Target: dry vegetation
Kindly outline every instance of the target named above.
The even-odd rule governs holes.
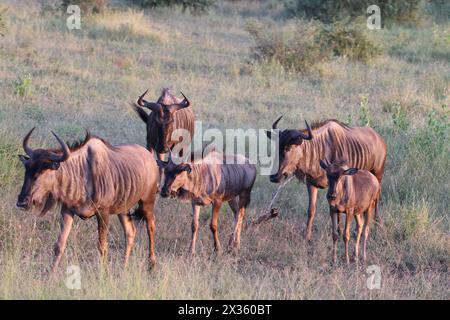
[[[247,30],[250,17],[285,29],[286,22],[279,18],[282,7],[271,2],[221,2],[201,18],[182,12],[181,8],[164,8],[143,12],[122,7],[121,1],[115,1],[116,7],[83,19],[82,30],[66,30],[64,10],[41,8],[36,1],[7,1],[2,18],[5,24],[0,41],[0,270],[0,298],[98,298],[155,299],[183,298],[280,299],[432,299],[449,299],[450,235],[449,231],[450,149],[449,145],[450,25],[447,20],[434,25],[432,18],[425,18],[420,29],[397,27],[376,31],[384,52],[368,64],[336,56],[319,63],[312,73],[297,73],[275,60],[257,62],[250,59],[255,43]],[[110,272],[102,273],[98,264],[96,221],[76,221],[62,265],[59,281],[47,282],[47,270],[58,231],[58,214],[56,210],[39,219],[30,213],[23,213],[15,208],[16,197],[22,182],[23,169],[17,158],[24,134],[33,126],[39,126],[32,146],[47,146],[54,143],[49,133],[50,127],[67,140],[81,139],[86,128],[114,143],[145,143],[145,129],[127,104],[147,87],[154,97],[164,85],[183,91],[192,100],[197,117],[210,127],[227,128],[267,128],[279,114],[285,114],[282,127],[299,127],[304,122],[333,117],[352,124],[369,123],[386,138],[388,154],[381,204],[384,227],[372,229],[368,247],[368,263],[381,266],[382,286],[380,290],[367,290],[365,267],[330,266],[330,224],[324,191],[320,191],[312,245],[308,245],[302,238],[306,217],[307,199],[305,186],[293,181],[282,192],[277,204],[282,210],[280,217],[254,230],[242,230],[242,250],[238,256],[214,257],[208,224],[209,210],[202,210],[197,257],[191,259],[187,254],[190,235],[190,204],[159,198],[156,210],[158,267],[151,274],[146,271],[146,235],[141,227],[128,271],[123,271],[121,262],[124,241],[119,222],[113,220],[110,236]],[[275,186],[265,177],[258,177],[247,219],[255,218],[265,210]],[[64,284],[64,266],[78,264],[82,271],[82,291],[68,290]],[[232,217],[230,210],[224,205],[219,224],[222,242],[231,233]]]

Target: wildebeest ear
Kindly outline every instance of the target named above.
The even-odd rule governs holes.
[[[157,164],[159,167],[164,169],[166,167],[167,163],[168,162],[165,162],[159,159],[156,159]]]
[[[358,171],[358,169],[356,168],[351,168],[344,171],[345,176],[346,175],[353,175],[357,173]]]
[[[21,162],[23,163],[30,159],[28,156],[22,155],[18,155]]]
[[[320,160],[320,165],[322,169],[326,170],[328,166],[327,165],[323,160]]]

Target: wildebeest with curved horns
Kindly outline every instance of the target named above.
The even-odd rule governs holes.
[[[294,173],[300,181],[306,181],[309,198],[308,217],[306,232],[306,239],[311,241],[313,219],[315,214],[318,188],[322,189],[328,187],[328,182],[325,171],[319,166],[319,160],[325,160],[331,163],[337,160],[346,160],[349,167],[370,171],[378,180],[380,184],[384,172],[387,148],[383,138],[369,126],[350,127],[337,120],[331,119],[316,124],[311,127],[306,122],[306,129],[300,130],[292,129],[278,130],[277,125],[282,116],[272,124],[272,129],[279,131],[266,131],[267,135],[270,139],[273,133],[278,134],[279,142],[279,167],[277,173],[270,176],[270,181],[277,184],[285,177]],[[374,215],[377,219],[378,212]]]
[[[183,99],[179,99],[172,94],[168,88],[164,88],[157,102],[149,102],[143,99],[148,90],[147,90],[138,98],[137,105],[133,103],[134,109],[141,119],[146,123],[147,131],[147,149],[156,151],[158,155],[158,159],[162,159],[163,155],[174,148],[173,147],[181,141],[173,140],[172,133],[178,129],[184,129],[189,133],[191,138],[193,138],[195,117],[190,102],[182,92]],[[144,111],[142,107],[149,108],[152,112],[148,114]]]
[[[234,231],[230,238],[229,245],[234,249],[239,250],[241,229],[246,208],[250,202],[251,191],[256,177],[256,166],[249,163],[248,159],[240,155],[224,155],[216,151],[212,151],[203,158],[190,163],[175,164],[172,160],[170,152],[168,162],[157,160],[158,164],[164,171],[164,184],[161,191],[161,196],[166,198],[170,195],[179,199],[191,201],[193,213],[192,228],[191,253],[195,255],[195,247],[200,210],[201,206],[212,204],[212,214],[210,228],[214,237],[214,244],[216,252],[220,251],[221,247],[218,235],[218,216],[220,208],[223,202],[228,202],[234,214]]]
[[[107,235],[109,218],[110,214],[117,214],[124,230],[127,242],[125,254],[125,265],[127,264],[136,233],[135,227],[128,211],[139,202],[139,209],[146,220],[150,246],[150,266],[154,265],[155,261],[154,244],[154,218],[153,211],[159,177],[159,171],[154,158],[151,153],[143,147],[138,145],[126,145],[112,146],[100,138],[87,134],[85,140],[70,147],[52,132],[62,149],[32,149],[29,145],[29,140],[34,128],[23,139],[23,148],[26,154],[19,157],[25,168],[24,182],[16,206],[27,211],[34,206],[41,209],[41,217],[57,203],[61,203],[61,228],[59,236],[54,248],[53,272],[56,270],[66,246],[67,239],[71,230],[75,214],[83,219],[97,216],[99,239],[98,246],[102,258],[106,258],[107,248]]]

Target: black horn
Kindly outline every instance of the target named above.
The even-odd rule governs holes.
[[[190,102],[186,96],[181,92],[180,91],[181,95],[185,98],[179,103],[173,104],[167,107],[170,112],[175,112],[180,110],[184,108],[186,108],[190,106]]]
[[[183,100],[179,105],[181,105],[182,108],[185,108],[190,106],[190,102],[188,98],[183,94],[184,93],[180,91],[180,92],[184,99]]]
[[[274,129],[278,129],[277,126],[278,122],[280,121],[283,116],[281,116],[273,123],[272,128],[272,129],[276,130]]]
[[[146,94],[148,92],[148,88],[138,99],[137,104],[140,106],[145,107],[151,110],[152,111],[159,111],[162,107],[159,103],[155,103],[149,102],[143,99],[143,98]]]
[[[70,150],[66,143],[59,138],[52,130],[51,132],[57,140],[61,146],[62,150],[62,155],[58,155],[54,154],[50,155],[49,160],[53,161],[54,162],[61,162],[65,161],[69,158],[70,154]]]
[[[25,137],[23,141],[23,148],[26,154],[30,157],[32,157],[33,153],[33,150],[28,146],[28,142],[30,137],[32,133],[35,129],[37,127],[33,127]]]
[[[310,140],[314,137],[313,136],[311,128],[306,120],[305,119],[306,128],[307,126],[308,135],[305,135],[303,132],[299,131],[299,135],[300,135],[302,139],[306,140]]]

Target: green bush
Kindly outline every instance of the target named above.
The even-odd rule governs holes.
[[[62,0],[62,5],[65,9],[70,5],[76,5],[80,6],[81,12],[84,13],[99,13],[103,11],[106,7],[108,3],[108,0]]]
[[[444,23],[450,21],[450,2],[447,0],[428,0],[426,4],[425,9],[427,13],[432,15],[435,22],[441,23],[442,22]]]
[[[20,76],[15,80],[14,85],[15,94],[18,95],[22,97],[30,96],[32,93],[32,78],[30,74],[28,74],[22,77]]]
[[[135,4],[140,6],[144,8],[151,8],[168,6],[179,5],[183,7],[183,11],[188,10],[194,13],[204,13],[211,6],[217,1],[215,0],[130,0]]]
[[[358,17],[367,17],[366,11],[368,6],[375,4],[380,7],[381,15],[381,20],[383,25],[390,25],[394,23],[407,24],[416,24],[419,20],[419,9],[420,0],[380,0],[376,1],[364,0],[351,0],[343,1],[325,0],[321,1],[311,0],[286,0],[285,5],[288,12],[296,16],[311,19],[316,19],[326,23],[331,23],[349,17],[353,18]]]
[[[308,23],[299,23],[293,26],[289,26],[282,28],[271,25],[267,26],[252,20],[246,25],[246,29],[255,42],[255,46],[252,49],[252,58],[257,61],[276,61],[287,69],[302,72],[311,71],[315,64],[326,59],[326,54],[324,55],[316,41],[319,28],[317,24],[312,22]]]
[[[356,60],[366,62],[379,55],[382,51],[381,47],[376,44],[368,38],[367,34],[365,34],[366,28],[361,22],[351,22],[347,19],[338,21],[328,25],[323,25],[320,31],[319,40],[321,46],[326,48],[326,50],[331,50],[335,56],[340,56],[349,58],[351,60]]]
[[[381,47],[368,38],[364,31],[365,29],[359,22],[347,23],[347,20],[336,22],[329,25],[325,25],[315,21],[306,22],[301,21],[281,27],[274,25],[265,25],[253,20],[246,24],[246,29],[255,42],[255,46],[251,50],[251,57],[257,61],[275,61],[282,65],[284,68],[300,72],[308,72],[313,71],[318,63],[326,61],[335,56],[345,57],[352,60],[367,62],[376,56],[382,53]]]

